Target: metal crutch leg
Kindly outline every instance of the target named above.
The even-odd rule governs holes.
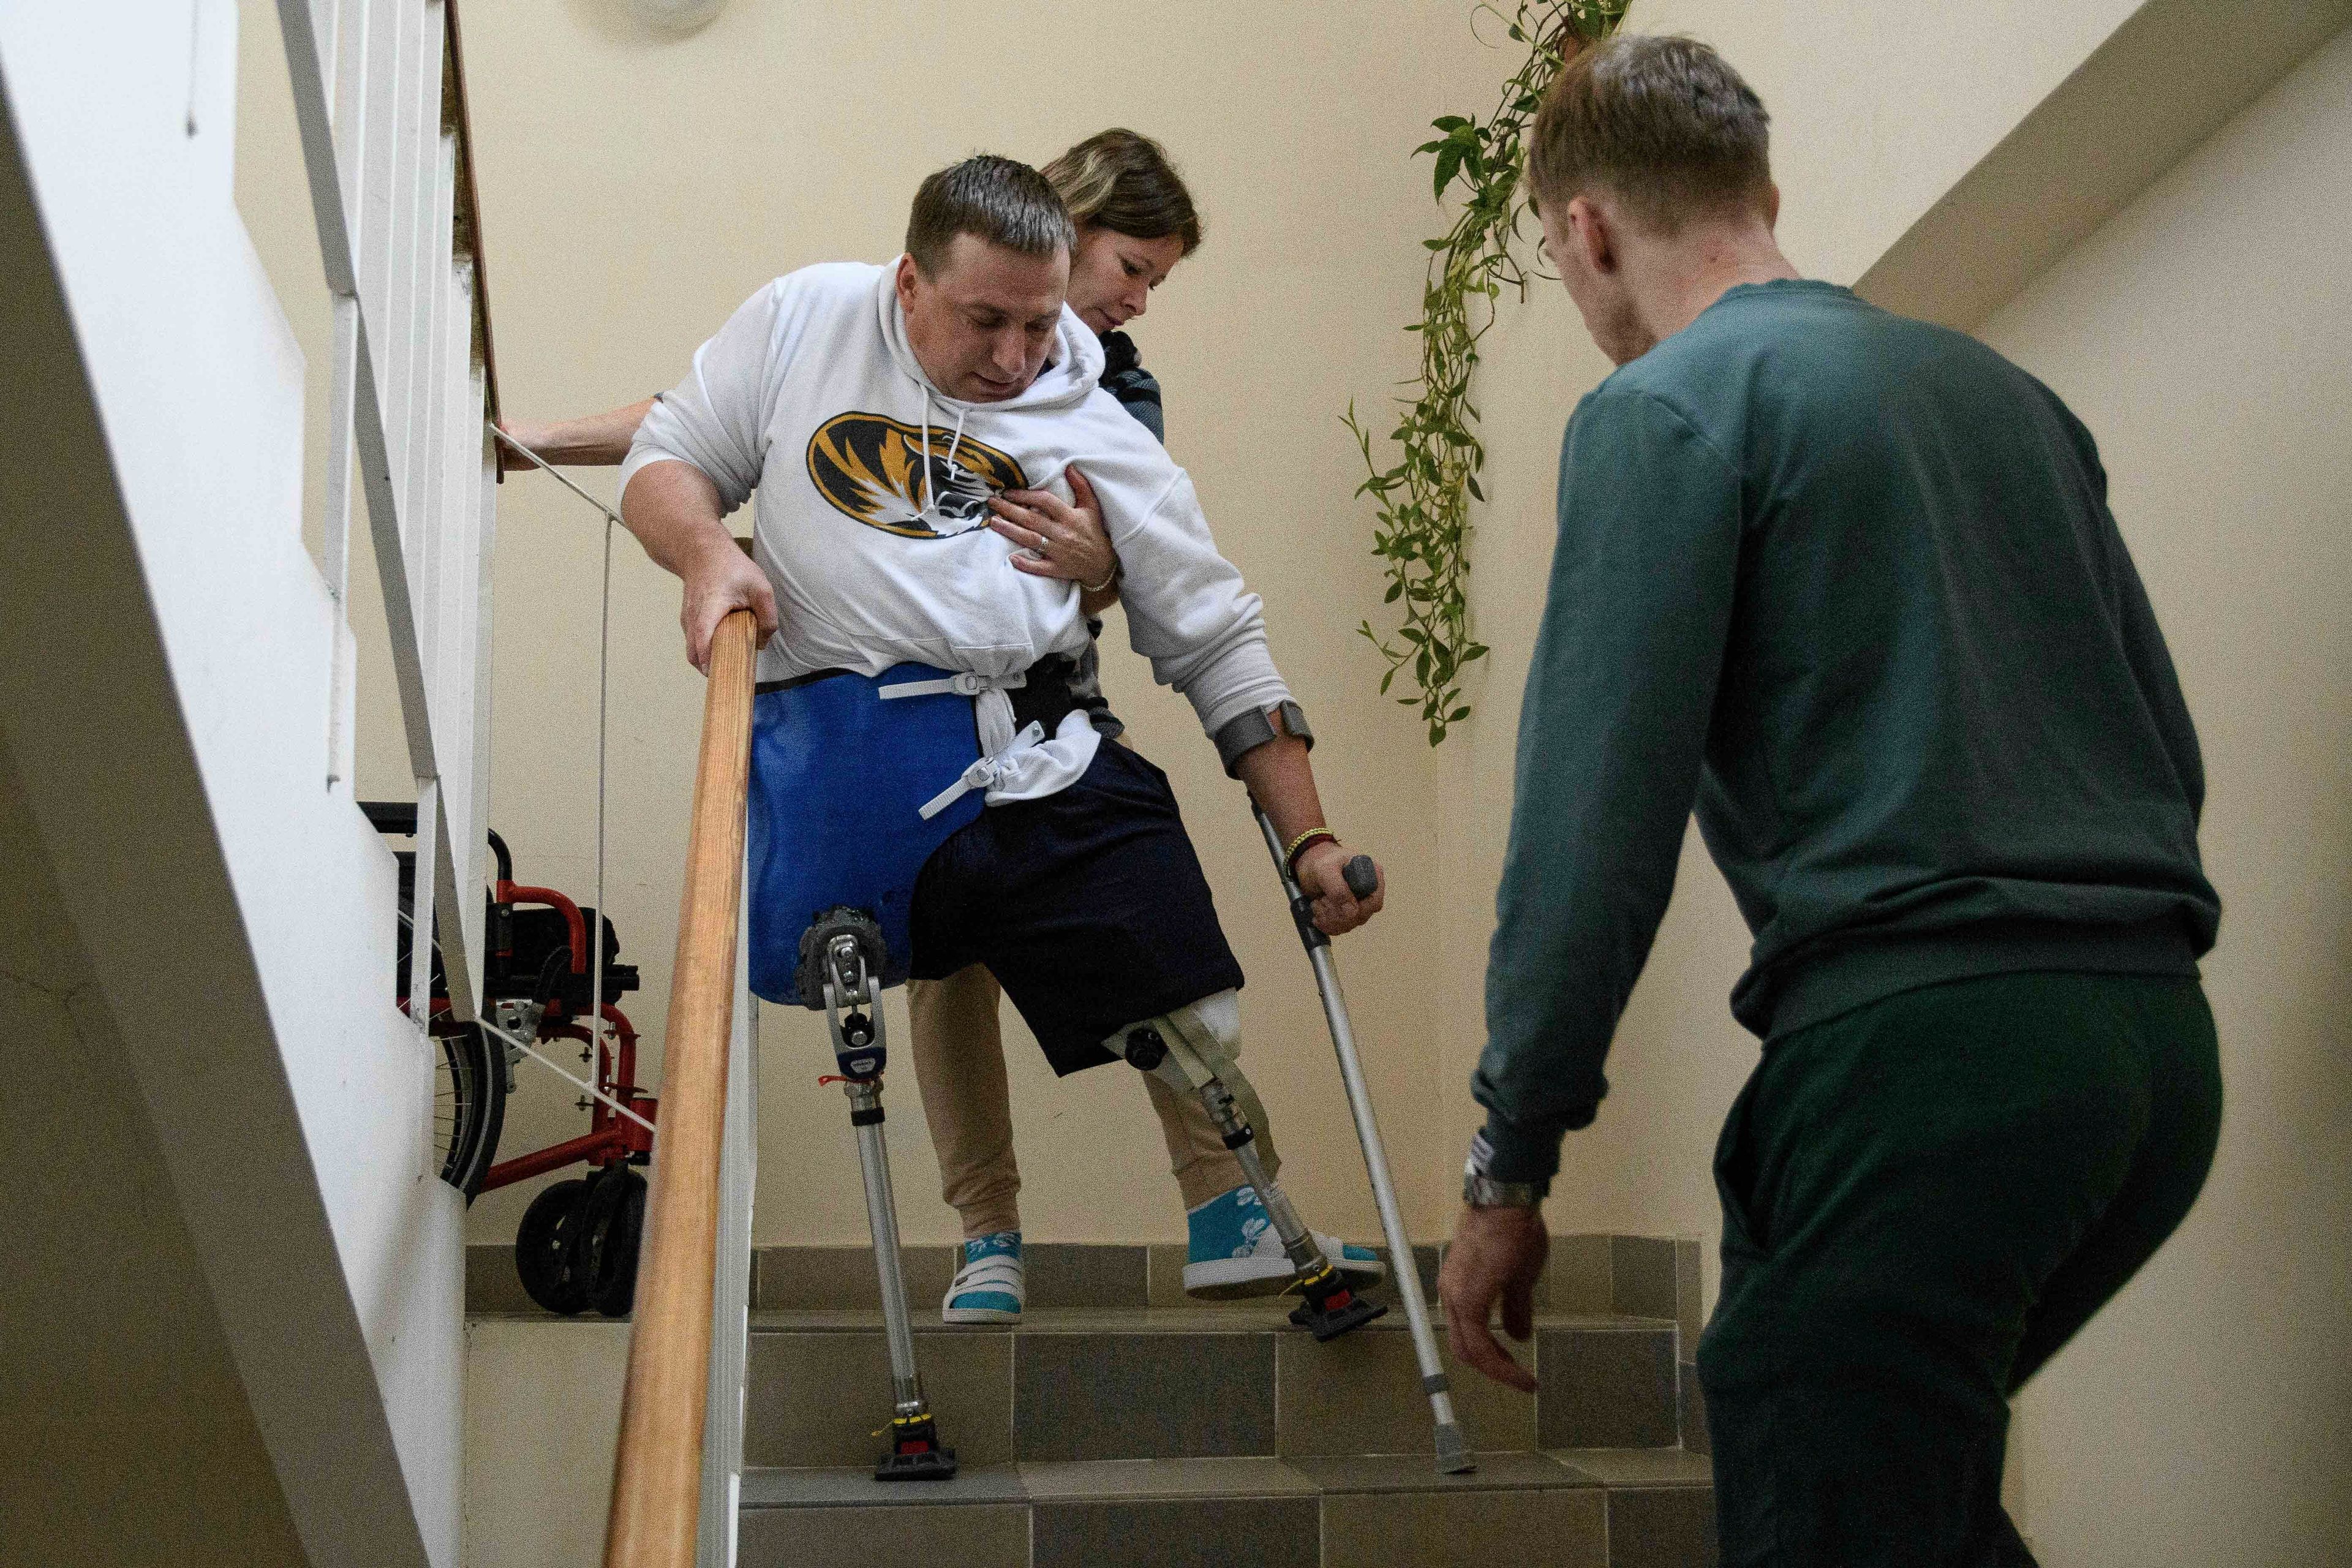
[[[1452,1405],[1449,1380],[1440,1356],[1410,1238],[1404,1227],[1330,947],[1330,939],[1312,923],[1311,902],[1290,872],[1280,838],[1264,811],[1253,803],[1253,810],[1274,860],[1317,981],[1400,1294],[1402,1300],[1423,1387],[1433,1409],[1436,1468],[1442,1473],[1462,1473],[1475,1468]],[[1375,890],[1377,873],[1369,857],[1357,857],[1345,869],[1350,891],[1362,898]]]
[[[881,1100],[887,1047],[878,1001],[881,945],[880,931],[863,914],[835,910],[816,921],[803,941],[803,986],[814,978],[821,992],[855,1130],[877,1267],[892,1377],[893,1406],[887,1442],[874,1472],[877,1481],[951,1479],[959,1469],[954,1450],[941,1445],[923,1393],[906,1301]],[[804,973],[814,957],[818,974]]]
[[[1206,1054],[1187,1036],[1177,1014],[1129,1028],[1124,1037],[1123,1053],[1128,1062],[1181,1091],[1197,1095],[1259,1198],[1294,1269],[1303,1302],[1289,1314],[1292,1322],[1309,1329],[1319,1342],[1329,1340],[1384,1315],[1386,1307],[1358,1295],[1323,1251],[1286,1195],[1265,1170],[1255,1145],[1255,1133]]]

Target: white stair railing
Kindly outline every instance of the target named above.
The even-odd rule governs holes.
[[[488,597],[497,464],[484,439],[485,416],[496,417],[496,388],[455,0],[278,0],[323,268],[335,310],[326,476],[325,574],[341,617],[331,689],[329,783],[348,777],[353,754],[354,645],[347,626],[353,494],[362,500],[377,567],[418,808],[414,929],[432,932],[437,910],[449,1004],[458,1018],[472,1020],[478,999],[487,775]],[[409,995],[428,995],[434,943],[413,942]]]

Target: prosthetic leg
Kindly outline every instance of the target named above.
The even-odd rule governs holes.
[[[885,951],[881,928],[862,911],[838,907],[819,916],[802,938],[799,982],[803,997],[821,997],[856,1131],[891,1366],[894,1405],[886,1447],[874,1472],[877,1481],[951,1479],[959,1469],[953,1449],[941,1446],[922,1390],[905,1298],[894,1197],[883,1128],[881,1080],[887,1056],[879,1003]]]
[[[1265,1172],[1255,1145],[1255,1133],[1220,1074],[1239,1071],[1196,1004],[1123,1029],[1118,1044],[1127,1062],[1181,1092],[1198,1096],[1256,1194],[1297,1274],[1297,1287],[1305,1300],[1290,1313],[1291,1321],[1310,1330],[1318,1341],[1328,1341],[1385,1314],[1386,1307],[1358,1296],[1321,1249],[1284,1194]]]
[[[1314,971],[1400,1291],[1403,1301],[1423,1384],[1433,1409],[1436,1468],[1440,1473],[1461,1473],[1475,1468],[1451,1403],[1449,1380],[1440,1357],[1411,1243],[1402,1217],[1331,952],[1330,939],[1313,923],[1310,900],[1289,871],[1281,839],[1263,810],[1252,805],[1280,876],[1302,942]],[[1357,857],[1344,871],[1350,891],[1360,899],[1377,889],[1377,872],[1369,857]]]

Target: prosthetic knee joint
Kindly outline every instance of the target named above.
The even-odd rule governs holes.
[[[1179,1092],[1197,1096],[1258,1197],[1294,1269],[1302,1304],[1291,1312],[1290,1321],[1311,1331],[1318,1341],[1328,1341],[1381,1316],[1387,1309],[1355,1293],[1265,1170],[1256,1147],[1256,1135],[1228,1081],[1246,1087],[1229,1043],[1237,1032],[1235,1000],[1229,991],[1120,1030],[1114,1046],[1130,1065],[1155,1076]]]

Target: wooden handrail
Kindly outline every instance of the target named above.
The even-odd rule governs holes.
[[[723,619],[713,639],[667,1023],[652,1184],[643,1239],[604,1563],[606,1568],[690,1568],[695,1560],[712,1325],[721,1150],[739,933],[756,632],[751,613],[739,610]]]

